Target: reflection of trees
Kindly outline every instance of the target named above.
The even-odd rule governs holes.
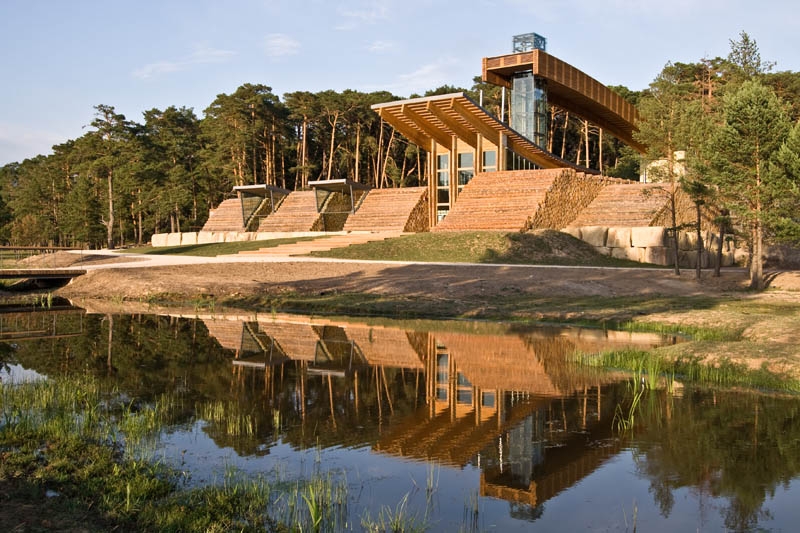
[[[702,506],[703,494],[727,499],[730,503],[722,512],[726,527],[733,530],[749,530],[755,528],[760,519],[768,518],[767,512],[762,508],[767,495],[772,496],[779,485],[789,483],[800,471],[800,421],[798,400],[730,392],[713,392],[693,390],[687,392],[682,400],[676,401],[665,394],[651,391],[651,398],[642,404],[643,431],[638,429],[633,449],[637,455],[640,472],[650,479],[652,493],[664,516],[669,516],[674,502],[673,491],[681,487],[692,487],[698,494]]]

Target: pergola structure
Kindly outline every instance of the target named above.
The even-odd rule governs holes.
[[[235,186],[233,189],[239,197],[241,205],[242,215],[243,227],[247,228],[253,221],[261,217],[267,216],[275,211],[282,201],[291,191],[276,186],[264,184]]]
[[[456,147],[465,145],[480,153],[484,147],[490,146],[494,149],[499,146],[505,147],[541,168],[573,168],[587,172],[592,171],[563,159],[543,149],[504,123],[498,120],[462,92],[449,94],[403,100],[373,105],[372,108],[387,122],[414,143],[432,153],[437,152],[437,147]],[[507,163],[504,158],[507,153],[503,150],[497,154],[497,169],[504,169]]]

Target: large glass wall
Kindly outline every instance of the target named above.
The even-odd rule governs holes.
[[[546,86],[546,79],[534,77],[531,71],[514,74],[511,97],[511,127],[518,132],[539,146],[545,148],[547,141],[548,109]]]

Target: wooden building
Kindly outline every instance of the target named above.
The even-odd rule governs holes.
[[[462,92],[376,104],[371,107],[387,122],[414,143],[428,152],[429,206],[430,227],[434,226],[446,216],[464,187],[476,174],[484,172],[566,168],[592,174],[597,172],[565,160],[547,150],[546,131],[548,101],[599,126],[639,151],[645,148],[633,138],[637,113],[636,108],[610,89],[581,71],[538,48],[517,45],[530,42],[531,46],[541,46],[544,40],[535,34],[515,37],[514,54],[483,58],[482,80],[510,90],[510,111],[508,119],[495,117]],[[539,39],[519,39],[530,35]]]

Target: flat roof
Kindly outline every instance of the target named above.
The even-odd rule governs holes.
[[[543,169],[568,167],[587,173],[598,173],[598,172],[563,159],[545,150],[494,117],[462,92],[449,94],[409,99],[378,104],[371,106],[380,116],[410,140],[425,150],[430,150],[431,140],[446,147],[451,146],[452,137],[455,136],[475,148],[479,134],[497,144],[500,134],[506,135],[508,148]]]
[[[370,189],[370,187],[361,183],[346,179],[334,179],[330,180],[309,181],[308,185],[314,188],[334,192],[339,192],[348,191],[352,189]]]
[[[262,196],[265,196],[266,192],[269,191],[280,193],[284,195],[288,195],[291,191],[283,188],[271,185],[265,184],[256,184],[252,185],[233,186],[233,190],[236,191],[246,192]]]

